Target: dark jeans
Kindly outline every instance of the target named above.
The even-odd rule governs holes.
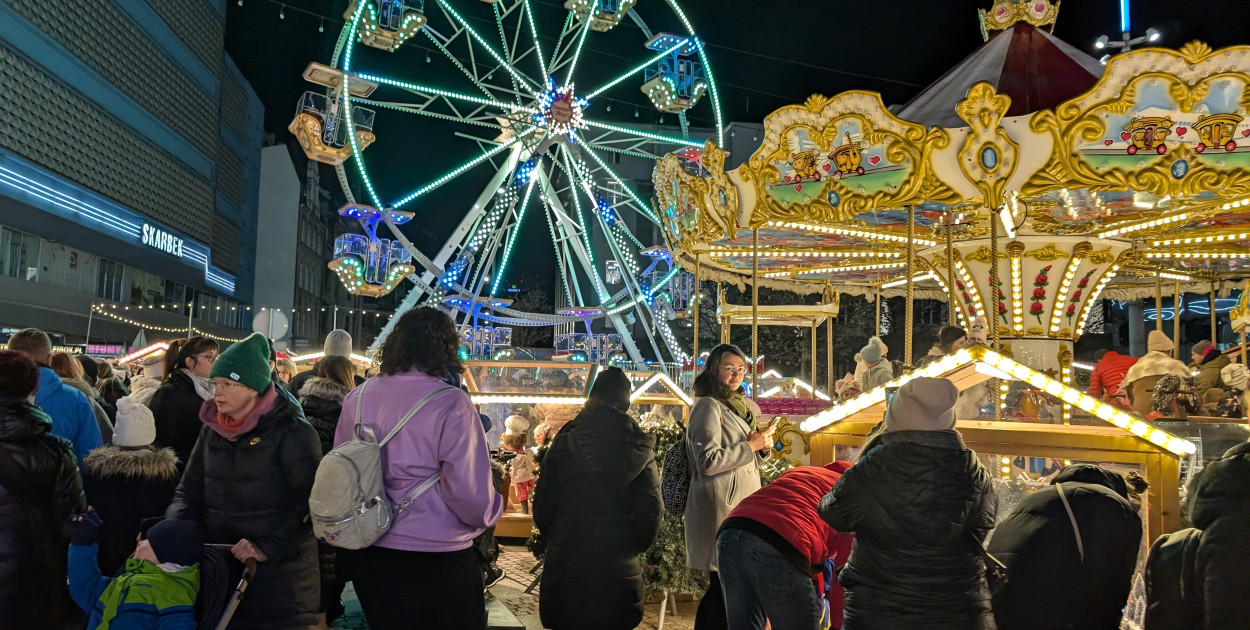
[[[798,568],[771,545],[753,534],[737,529],[727,529],[720,532],[717,538],[717,558],[726,607],[729,630],[763,630],[767,618],[773,630],[816,630],[819,626],[822,608],[811,576],[803,574]]]
[[[709,586],[707,591],[700,599],[695,618],[694,630],[727,630],[729,626],[726,617],[726,606],[718,572],[712,570],[709,574]]]
[[[371,630],[408,630],[416,628],[435,630],[486,630],[486,616],[481,557],[475,549],[441,553],[404,551],[377,547],[371,547],[348,553],[350,575]]]

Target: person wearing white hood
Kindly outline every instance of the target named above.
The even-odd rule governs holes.
[[[141,365],[142,375],[131,380],[131,389],[129,397],[135,402],[149,406],[154,394],[161,385],[164,375],[163,355],[153,354],[144,359]]]

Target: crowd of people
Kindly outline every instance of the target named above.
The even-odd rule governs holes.
[[[331,333],[316,369],[296,375],[258,334],[223,349],[211,339],[195,337],[172,344],[162,361],[145,361],[142,376],[132,377],[91,361],[53,355],[47,335],[33,328],[16,333],[0,356],[0,628],[143,627],[134,620],[158,618],[194,627],[204,543],[226,544],[236,561],[258,566],[231,628],[318,628],[342,614],[341,592],[351,580],[371,628],[486,628],[484,588],[494,577],[491,530],[504,512],[507,492],[486,435],[492,425],[460,386],[459,335],[449,315],[420,307],[402,315],[383,345],[379,374],[359,381],[345,331]],[[1001,518],[991,473],[954,428],[960,394],[949,380],[916,377],[892,393],[884,415],[852,461],[795,467],[763,486],[759,470],[773,449],[775,425],[744,392],[747,358],[736,346],[714,347],[694,383],[695,400],[679,443],[689,467],[683,510],[687,567],[709,576],[694,621],[699,630],[797,630],[1118,628],[1137,566],[1143,532],[1139,504],[1147,480],[1086,463],[1067,466]],[[619,368],[600,370],[581,409],[530,409],[547,447],[538,480],[522,479],[545,549],[539,609],[543,625],[553,629],[634,629],[642,620],[644,593],[640,555],[656,540],[664,508],[654,438],[629,415],[631,381]],[[1147,574],[1154,620],[1193,609],[1187,628],[1250,626],[1250,607],[1240,593],[1248,579],[1250,446],[1242,444],[1200,473],[1189,492],[1189,517],[1200,530],[1186,580],[1199,580],[1201,599],[1170,597],[1172,571]],[[321,459],[367,434],[378,436],[384,492],[398,506],[388,528],[368,547],[350,550],[314,537],[308,504]],[[1107,352],[1095,372],[1102,395],[1112,398],[1136,381],[1178,371],[1157,333],[1146,357],[1133,363]],[[854,384],[866,391],[894,379],[883,341],[873,337],[859,354],[863,371]],[[1229,367],[1207,341],[1192,348],[1201,386],[1221,390]],[[529,418],[509,416],[501,442],[528,468]],[[962,328],[944,327],[928,361],[957,351],[971,341]],[[1038,605],[1040,592],[1057,605]]]

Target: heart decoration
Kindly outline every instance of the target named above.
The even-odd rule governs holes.
[[[1250,129],[1247,129],[1242,131],[1242,136],[1245,137],[1250,137]]]
[[[822,168],[825,172],[829,172],[831,169],[831,164],[825,163],[822,167]]]
[[[1184,135],[1188,131],[1187,127],[1181,126],[1176,129],[1178,135]]]
[[[879,164],[881,160],[881,156],[876,155],[869,157],[869,162],[873,165],[875,166]]]
[[[792,180],[792,176],[788,175],[787,174],[784,178],[787,183],[790,183]]]
[[[1113,144],[1113,140],[1109,139],[1107,139],[1103,141],[1105,146],[1110,146]]]
[[[799,184],[795,184],[793,187],[796,192],[801,192],[803,188],[803,187],[801,183]]]
[[[1121,132],[1120,136],[1122,140],[1127,141],[1131,138],[1131,134],[1127,132]]]

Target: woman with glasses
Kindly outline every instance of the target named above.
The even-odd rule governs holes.
[[[205,337],[196,336],[185,340],[174,340],[166,351],[164,381],[151,399],[149,406],[155,418],[157,435],[154,445],[158,448],[172,448],[183,466],[187,460],[200,432],[199,411],[204,402],[212,397],[213,389],[209,375],[218,354],[218,342]]]
[[[718,575],[715,549],[718,529],[730,511],[744,498],[760,488],[759,465],[769,457],[772,441],[772,426],[759,430],[760,408],[746,397],[742,385],[748,369],[746,356],[737,346],[722,344],[712,349],[704,369],[694,381],[694,394],[698,399],[691,409],[686,435],[692,473],[687,505],[684,513],[687,564],[690,568],[710,572],[709,586],[698,607],[695,630],[727,629],[726,608]]]
[[[272,382],[268,361],[269,343],[262,335],[255,334],[223,351],[209,372],[215,387],[211,399],[205,400],[195,418],[202,424],[200,433],[166,518],[194,521],[204,527],[206,543],[233,544],[232,553],[239,561],[256,560],[260,565],[229,626],[233,629],[283,629],[323,627],[323,616],[318,612],[320,587],[316,542],[308,523],[309,497],[321,455],[321,445],[315,429],[305,421],[300,405],[286,390]]]

